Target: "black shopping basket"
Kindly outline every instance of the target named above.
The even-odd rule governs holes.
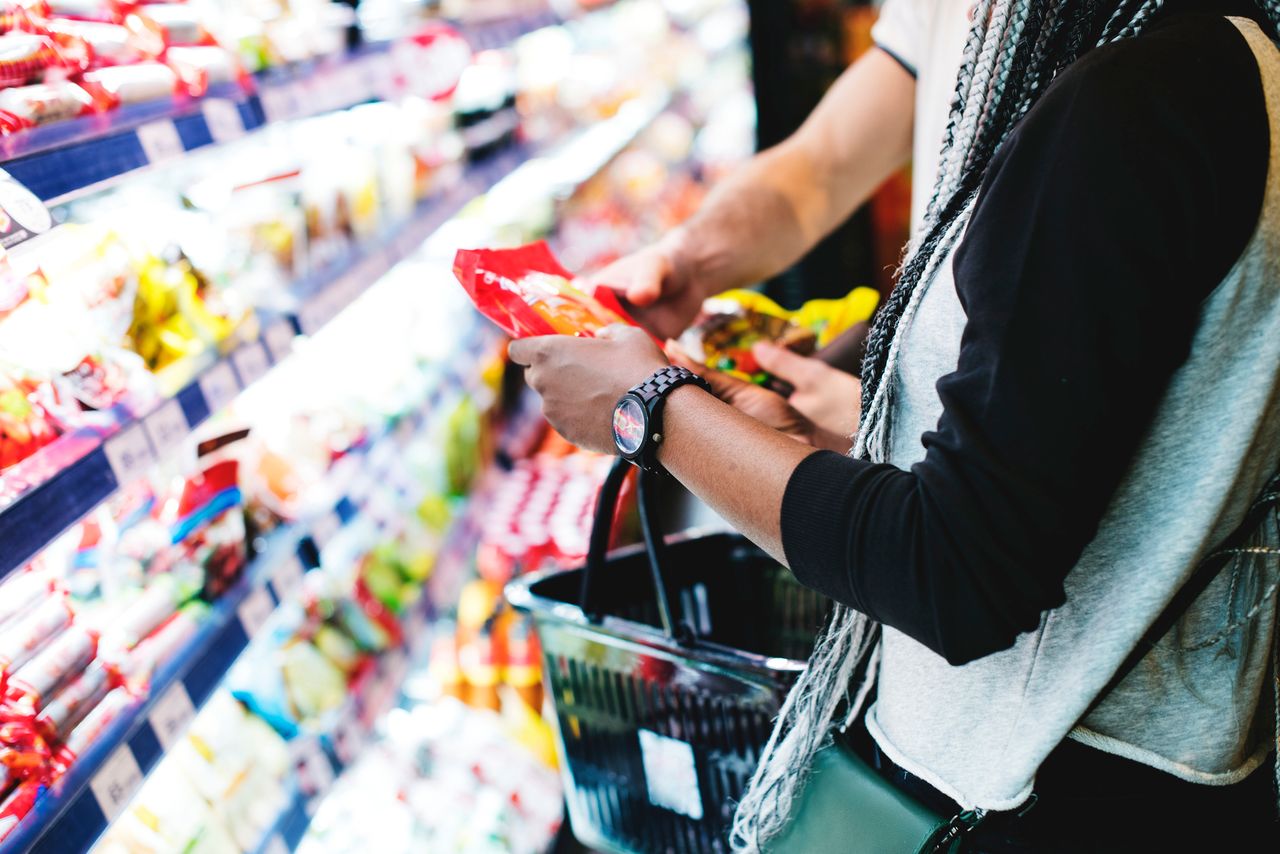
[[[785,569],[740,535],[687,536],[665,543],[657,529],[657,476],[641,472],[638,492],[646,547],[630,547],[605,555],[618,491],[631,465],[619,459],[601,489],[586,567],[521,576],[506,588],[511,605],[532,615],[542,647],[545,681],[555,706],[559,750],[572,829],[582,843],[609,852],[726,852],[733,811],[755,767],[786,693],[801,671],[830,605],[829,600],[799,585]]]

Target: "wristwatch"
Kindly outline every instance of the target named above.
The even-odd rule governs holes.
[[[711,389],[705,380],[683,367],[667,366],[656,371],[646,380],[631,389],[618,400],[613,412],[612,428],[615,444],[621,456],[643,469],[650,471],[661,470],[657,460],[658,449],[663,439],[662,416],[666,397],[679,386],[694,383],[710,393]]]

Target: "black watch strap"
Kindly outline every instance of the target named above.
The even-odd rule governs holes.
[[[630,389],[630,393],[636,394],[647,404],[656,397],[664,396],[679,386],[692,383],[698,385],[710,393],[712,388],[704,379],[686,368],[672,365],[659,369],[643,382]]]

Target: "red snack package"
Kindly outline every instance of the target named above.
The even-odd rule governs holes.
[[[70,732],[92,709],[96,707],[117,682],[117,677],[105,663],[96,659],[79,675],[54,695],[36,716],[36,726],[44,738],[52,742],[63,741]]]
[[[6,681],[21,666],[32,659],[39,650],[71,622],[72,614],[63,594],[54,593],[44,602],[24,616],[6,627],[0,634],[0,679]]]
[[[18,86],[39,81],[46,69],[59,63],[60,59],[57,45],[50,37],[26,32],[12,31],[0,36],[0,87]]]
[[[608,288],[597,287],[591,296],[572,285],[573,275],[559,264],[544,241],[509,250],[459,250],[455,256],[454,273],[480,312],[514,338],[553,334],[565,334],[591,338],[603,327],[617,323],[637,325],[626,313]]]
[[[27,781],[18,785],[0,804],[0,841],[3,841],[30,811],[44,788],[38,781]]]
[[[5,700],[20,712],[34,714],[43,704],[53,690],[81,673],[95,657],[97,650],[97,633],[74,624],[58,636],[27,663],[10,676],[5,687]]]

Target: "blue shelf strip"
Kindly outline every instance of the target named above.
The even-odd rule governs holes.
[[[72,119],[0,138],[0,166],[45,202],[63,201],[76,194],[146,167],[260,128],[271,122],[297,119],[381,98],[388,89],[390,42],[366,45],[342,58],[301,63],[296,66],[270,70],[258,76],[254,92],[247,92],[237,84],[217,84],[203,99],[169,98],[125,106],[109,113]],[[457,26],[476,51],[501,47],[530,32],[559,22],[559,18],[548,10],[475,25]],[[146,146],[138,129],[155,123],[171,124],[181,150]],[[214,100],[232,104],[239,124],[228,126],[225,116],[211,120],[207,109]],[[334,84],[318,92],[305,82],[317,75]]]
[[[317,275],[298,283],[299,306],[295,314],[265,322],[263,334],[210,365],[175,395],[186,421],[184,435],[206,420],[233,396],[258,378],[248,372],[249,365],[273,365],[288,354],[289,344],[297,331],[311,334],[324,325],[394,266],[414,252],[420,243],[476,195],[482,193],[528,158],[529,152],[520,146],[513,146],[480,163],[470,166],[461,185],[421,205],[410,219]],[[125,425],[113,437],[0,511],[0,579],[28,563],[41,549],[117,491],[123,479],[141,473],[154,459],[165,455],[173,440],[161,418],[163,405],[145,417]],[[128,457],[123,467],[118,454],[108,453],[126,446],[140,457]],[[259,349],[265,355],[258,359],[244,359],[245,351]],[[141,424],[145,435],[141,441],[128,429]]]
[[[295,560],[305,567],[318,544],[312,541],[318,519],[276,531],[261,554],[251,563],[240,582],[210,606],[210,614],[193,638],[153,675],[148,696],[114,722],[37,803],[33,810],[0,846],[0,852],[37,852],[41,854],[69,854],[87,851],[111,823],[93,790],[93,780],[119,750],[128,750],[144,778],[165,754],[153,720],[153,711],[170,692],[182,690],[194,711],[205,703],[262,627],[266,614],[250,606],[250,599],[262,600],[269,614],[291,593],[280,567]],[[449,392],[469,387],[472,381],[454,372],[446,375],[420,408],[388,423],[381,434],[350,454],[361,458],[384,442],[397,442],[420,433]],[[310,817],[294,803],[283,814],[277,831],[290,850],[297,845]],[[461,370],[471,370],[479,354],[494,341],[491,335],[478,333],[451,363]],[[324,515],[333,515],[341,525],[349,525],[362,511],[362,500],[343,495]],[[355,697],[336,718],[335,730],[358,717],[370,721],[374,715],[362,707],[363,698]],[[334,748],[334,733],[321,734],[318,741],[336,776],[343,767]],[[424,596],[423,613],[406,623],[422,628],[432,607]],[[385,479],[390,472],[366,472],[367,478]],[[394,465],[397,457],[391,453],[385,465]]]

